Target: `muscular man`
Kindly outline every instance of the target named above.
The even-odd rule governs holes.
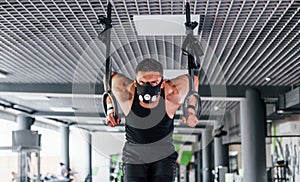
[[[112,76],[112,91],[122,110],[125,116],[125,122],[126,142],[123,149],[124,177],[125,182],[170,182],[174,180],[175,169],[176,165],[177,154],[174,149],[172,138],[174,127],[174,119],[175,113],[181,105],[189,90],[189,79],[188,75],[179,76],[171,80],[163,80],[163,69],[161,64],[156,60],[148,58],[140,62],[136,68],[136,79],[132,80],[119,73],[114,72]],[[193,107],[196,103],[195,99],[190,99],[188,112],[189,114],[188,118],[182,117],[184,123],[191,127],[195,127],[199,121],[198,120]],[[120,123],[120,118],[115,121],[114,116],[114,111],[112,107],[106,107],[110,108],[107,113],[106,124],[113,127]],[[198,89],[198,80],[195,76],[195,88]],[[107,98],[107,104],[111,106],[111,101]]]

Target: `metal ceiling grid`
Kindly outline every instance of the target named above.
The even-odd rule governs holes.
[[[8,22],[13,24],[17,24],[21,25],[18,27],[20,27],[18,32],[12,31],[16,36],[11,38],[19,39],[23,37],[17,36],[21,34],[23,34],[24,36],[22,42],[18,42],[20,43],[14,45],[15,49],[16,48],[23,46],[23,45],[27,47],[31,45],[29,44],[34,44],[36,45],[34,51],[27,51],[29,52],[28,56],[32,56],[37,59],[29,60],[31,59],[22,61],[18,60],[13,60],[11,61],[16,61],[21,63],[25,62],[29,65],[24,65],[20,67],[16,66],[15,68],[20,69],[21,72],[24,72],[25,67],[25,72],[28,76],[29,75],[26,69],[31,68],[31,61],[39,60],[43,60],[43,57],[39,58],[33,56],[41,56],[41,53],[46,52],[47,56],[51,56],[50,52],[55,53],[51,48],[55,48],[56,50],[58,45],[54,43],[56,43],[59,42],[57,36],[54,35],[50,38],[56,38],[56,40],[53,44],[51,40],[47,39],[45,44],[45,38],[49,38],[43,34],[43,32],[39,33],[40,31],[41,30],[36,30],[37,34],[41,35],[43,38],[38,40],[39,37],[33,33],[32,34],[29,28],[34,27],[34,24],[29,20],[38,21],[36,22],[40,21],[36,19],[34,17],[29,18],[27,13],[27,17],[23,16],[19,11],[19,15],[22,17],[17,17],[17,18],[12,16],[15,20],[15,22],[7,21]],[[54,59],[47,61],[52,64],[47,68],[49,69],[43,69],[43,71],[49,70],[50,71],[45,73],[41,73],[47,75],[47,77],[44,76],[44,78],[50,77],[51,73],[55,73],[55,67],[53,67],[53,63],[54,63],[55,63],[57,59],[60,59],[63,61],[59,62],[60,68],[64,68],[60,65],[64,65],[64,63],[67,59],[63,59],[59,56],[55,55]],[[30,75],[35,75],[35,73],[39,74],[40,68],[44,67],[44,66],[41,62],[37,62],[33,68],[35,69],[34,71],[30,73]],[[37,48],[43,48],[48,47],[49,43],[51,47],[50,49],[47,50],[39,49]],[[22,21],[25,21],[29,24],[22,25]],[[64,76],[70,76],[73,74],[68,74]],[[64,70],[64,72],[68,73],[68,70]],[[28,82],[29,78],[24,82]],[[25,33],[24,30],[29,30]],[[22,82],[23,79],[19,80],[17,80]],[[21,13],[25,14],[25,11]],[[46,26],[44,30],[47,30]],[[22,54],[22,51],[18,53]],[[61,54],[61,56],[64,56],[64,54]],[[27,35],[32,35],[34,36],[29,36]],[[33,30],[36,28],[32,28],[34,29],[30,29]],[[32,15],[30,12],[28,13]],[[25,52],[25,56],[27,55]],[[9,49],[9,46],[5,46],[8,47]],[[40,44],[43,43],[43,45]]]
[[[265,47],[263,43],[260,48],[264,49],[260,55],[263,55],[258,59],[257,57],[255,62],[257,62],[259,69],[256,73],[252,78],[261,78],[255,80],[249,79],[251,80],[247,81],[253,84],[261,83],[264,77],[273,77],[273,80],[269,84],[273,85],[275,81],[276,83],[281,84],[285,81],[290,82],[288,78],[279,83],[278,83],[278,79],[282,78],[272,74],[276,72],[288,71],[290,73],[285,75],[295,80],[295,75],[299,74],[299,69],[297,72],[297,64],[299,64],[299,55],[290,59],[289,55],[294,55],[299,53],[299,38],[296,37],[299,35],[299,7],[297,11],[292,5],[284,14],[278,24],[275,25],[270,35],[265,37],[273,39],[271,40],[264,41],[265,44],[268,43]],[[285,65],[279,66],[278,65],[279,62],[283,62],[284,59]],[[274,68],[271,72],[270,68]],[[261,63],[264,63],[263,67]],[[254,73],[252,71],[250,74]],[[260,73],[263,72],[263,74]]]
[[[298,69],[299,65],[299,2],[291,0],[287,1],[246,1],[209,0],[205,1],[190,1],[192,13],[201,15],[200,26],[200,38],[207,42],[205,54],[201,64],[205,70],[207,79],[200,82],[206,84],[225,84],[221,74],[225,74],[226,84],[233,85],[299,85]],[[1,18],[1,47],[6,51],[1,51],[1,57],[2,69],[15,75],[2,82],[50,83],[55,82],[62,83],[71,82],[77,63],[81,62],[86,67],[82,70],[82,77],[75,81],[84,82],[90,82],[95,74],[103,74],[104,46],[96,42],[96,48],[91,50],[83,59],[82,55],[90,45],[91,41],[95,41],[98,33],[102,30],[100,25],[96,25],[97,15],[104,15],[107,1],[63,1],[57,2],[37,0],[33,1],[11,2],[1,2],[3,12]],[[169,69],[181,69],[186,63],[185,58],[175,46],[182,44],[183,36],[137,36],[132,17],[136,14],[184,14],[184,1],[129,1],[119,0],[113,2],[113,34],[112,45],[116,51],[113,57],[115,61],[114,69],[120,70],[126,65],[129,69],[128,73],[132,71],[137,63],[136,57],[155,55],[170,57],[174,60],[178,60],[178,64],[163,61],[165,67]],[[270,76],[274,79],[267,83],[263,79]],[[215,56],[209,55],[207,50],[210,47]],[[216,66],[219,61],[220,67]],[[95,66],[100,68],[95,70]]]
[[[17,22],[21,25],[26,29],[30,28],[33,30],[38,29],[34,26],[39,22],[44,28],[44,29],[36,31],[38,35],[34,35],[34,31],[23,32],[25,31],[21,29],[20,32],[24,34],[24,37],[32,39],[26,42],[22,42],[16,45],[17,46],[23,45],[27,46],[32,43],[39,44],[36,48],[46,48],[50,44],[51,48],[44,50],[49,55],[51,52],[55,54],[55,59],[48,61],[51,63],[55,63],[55,61],[60,59],[56,67],[52,65],[47,65],[50,73],[54,72],[58,70],[65,69],[59,74],[55,77],[59,78],[63,75],[65,80],[72,80],[73,73],[68,71],[73,71],[76,65],[77,64],[73,64],[72,67],[66,67],[64,62],[71,61],[76,62],[80,56],[77,50],[70,52],[66,49],[75,48],[71,45],[76,39],[76,37],[71,35],[71,33],[66,29],[65,25],[58,21],[59,16],[56,16],[53,14],[58,12],[53,9],[49,9],[43,12],[43,9],[37,9],[35,14],[40,13],[44,19],[38,19],[27,9],[27,16],[23,16],[20,12],[22,12],[24,15],[26,12],[20,10],[19,14],[22,16],[19,19],[15,18]],[[31,73],[39,73],[41,67],[40,63],[35,65],[40,65]],[[83,41],[75,43],[77,49]],[[27,21],[29,24],[22,25],[21,21]],[[25,8],[23,3],[18,5]],[[37,52],[42,52],[43,49],[40,51],[32,52],[33,54]],[[42,2],[38,2],[42,5],[46,5]],[[36,39],[41,36],[43,37],[39,40]],[[11,6],[14,5],[16,6],[16,3],[12,3]],[[48,24],[41,21],[46,20]],[[46,32],[45,31],[50,33],[50,37]],[[33,36],[27,36],[31,33]],[[49,73],[45,73],[47,74],[49,80]],[[74,28],[78,34],[80,33]],[[81,53],[85,50],[81,49]],[[58,50],[60,54],[56,54]],[[77,53],[77,57],[73,56]],[[16,67],[21,69],[24,67]],[[32,17],[28,18],[30,14]],[[36,7],[33,3],[32,6]],[[48,28],[52,26],[52,29]],[[63,28],[66,31],[62,31]],[[19,10],[20,8],[15,7]],[[74,40],[71,39],[69,37],[73,38]],[[19,37],[16,35],[17,39]],[[29,60],[29,65],[31,63]],[[17,80],[22,82],[22,80]],[[31,79],[27,79],[27,81]],[[38,6],[40,8],[42,7]],[[69,24],[72,25],[72,23]],[[88,69],[87,72],[88,75]]]
[[[252,81],[247,83],[250,84],[255,85],[255,82],[258,82],[262,80],[267,76],[265,75],[261,75],[259,80],[258,78],[257,80],[257,75],[254,74],[259,72],[263,70],[259,67],[260,66],[255,67],[247,65],[249,63],[256,64],[265,63],[265,61],[261,61],[262,58],[253,60],[249,59],[245,61],[242,59],[238,59],[234,58],[235,61],[240,60],[240,62],[233,64],[236,66],[233,68],[228,69],[231,70],[231,76],[235,71],[234,75],[235,75],[234,79],[230,80],[230,76],[225,77],[228,79],[229,84],[230,84],[235,81],[233,80],[239,76],[240,76],[240,80],[246,75],[251,76]],[[263,37],[265,38],[269,38],[269,40],[260,42],[258,43],[260,44],[255,51],[248,51],[259,55],[265,54],[267,54],[274,53],[269,50],[266,50],[266,48],[269,48],[270,44],[276,45],[272,42],[277,38],[275,35],[278,30],[278,27],[284,27],[284,25],[274,25],[271,29],[268,34]],[[287,7],[289,8],[283,10],[282,15],[283,17],[285,14],[289,14],[288,11],[294,8]],[[239,81],[239,84],[245,84],[245,79],[242,80],[244,81]],[[243,67],[242,68],[238,67],[242,63],[247,66]],[[290,17],[292,17],[297,14],[297,10],[295,11],[294,9],[293,16]],[[266,44],[269,46],[262,47],[261,44]],[[242,47],[247,47],[247,41]],[[243,75],[237,74],[238,72],[243,73]],[[239,53],[242,53],[246,51],[244,51],[239,51]],[[300,23],[298,21],[295,25],[299,24]],[[243,70],[243,68],[247,68],[247,70]],[[225,74],[229,71],[225,70]],[[292,60],[297,62],[297,59]],[[299,17],[296,17],[298,20],[299,21]],[[249,70],[251,73],[253,74],[249,74]],[[266,21],[264,22],[268,22],[270,21]],[[252,79],[256,78],[256,80]],[[284,83],[280,83],[283,84],[284,86]],[[293,69],[293,68],[294,67],[290,68]],[[261,49],[263,48],[264,50]],[[244,58],[246,57],[245,55]]]
[[[272,15],[268,15],[276,4],[276,8],[280,5],[285,3],[278,4],[271,3],[262,1],[258,1],[253,4],[247,5],[247,1],[244,1],[244,4],[241,5],[241,11],[244,7],[243,13],[235,16],[238,21],[234,22],[234,26],[228,26],[231,27],[231,32],[226,41],[227,47],[231,46],[231,49],[227,50],[223,46],[221,53],[223,52],[222,56],[218,58],[218,62],[222,63],[222,71],[224,71],[227,80],[227,84],[237,84],[237,79],[240,83],[238,84],[245,84],[244,76],[247,75],[252,76],[252,74],[247,74],[250,68],[251,68],[252,73],[256,73],[258,68],[254,67],[244,66],[248,63],[258,64],[259,60],[254,61],[249,59],[245,61],[246,53],[252,53],[252,55],[255,53],[267,53],[268,50],[259,52],[257,47],[255,51],[249,51],[254,42],[251,39],[251,34],[257,37],[264,30],[265,26],[269,21],[265,18]],[[283,15],[285,11],[290,10],[294,11],[292,17],[298,13],[299,9],[292,8],[292,3],[284,2],[290,6],[285,9],[285,6],[281,7]],[[217,75],[212,83],[219,77],[218,74],[221,70],[220,70],[215,74],[216,70],[209,71],[211,74]],[[233,36],[234,43],[228,42],[230,36]],[[272,43],[274,39],[271,41],[259,42],[255,44],[268,43]],[[245,7],[251,10],[249,14],[245,13],[247,10]],[[260,33],[256,32],[252,30],[259,30]],[[295,26],[299,24],[299,22],[294,23]],[[204,61],[206,62],[214,64],[210,61]],[[299,17],[294,18],[299,21]],[[216,53],[220,52],[216,48]],[[243,70],[248,67],[247,71]],[[234,79],[230,79],[233,75]],[[248,84],[254,85],[252,82]],[[225,53],[227,53],[225,58],[224,59]],[[297,59],[292,60],[297,62]],[[297,30],[292,32],[298,32]],[[208,41],[213,41],[212,39]],[[264,76],[263,78],[259,80],[263,80]],[[252,23],[255,22],[255,24]],[[220,46],[220,44],[217,45]],[[240,80],[243,79],[243,81]]]

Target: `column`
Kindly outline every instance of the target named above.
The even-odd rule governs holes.
[[[201,136],[202,136],[201,134],[197,136],[197,142],[199,142],[199,148],[196,150],[195,150],[194,154],[196,167],[195,172],[195,181],[197,182],[201,182],[202,180],[202,153],[201,146],[202,146],[200,142],[201,140]]]
[[[84,156],[86,157],[84,165],[85,165],[85,169],[84,173],[85,179],[86,182],[92,182],[92,136],[90,132],[88,131],[83,131],[83,136],[85,141],[84,152],[85,150]]]
[[[203,132],[202,135],[202,162],[203,180],[201,181],[205,182],[209,182],[213,180],[212,172],[213,166],[213,157],[212,152],[213,142],[212,129],[214,129],[210,126],[207,126]]]
[[[229,165],[229,156],[228,147],[227,145],[223,145],[222,141],[222,137],[215,137],[214,140],[214,157],[215,167],[221,166],[226,167],[230,166]]]
[[[221,182],[225,182],[225,176],[228,171],[229,163],[229,154],[228,147],[227,145],[223,145],[222,138],[224,137],[215,137],[214,140],[214,160],[215,172],[219,173],[218,174],[218,181]]]
[[[202,154],[200,150],[198,151],[196,151],[194,155],[195,157],[195,164],[198,164],[196,165],[195,174],[195,181],[197,182],[201,182],[202,180]]]
[[[267,182],[266,167],[266,160],[265,137],[265,111],[264,102],[261,100],[259,91],[252,89],[248,89],[246,92],[246,98],[240,102],[241,118],[241,132],[242,154],[242,162],[243,170],[244,182],[251,182],[256,181],[263,182]]]
[[[60,126],[60,130],[61,146],[61,162],[65,165],[66,169],[70,170],[69,155],[69,126],[65,125],[61,125],[63,126]]]
[[[17,125],[18,130],[31,130],[31,125],[34,123],[35,119],[31,117],[26,115],[20,114],[21,115],[17,115],[16,119]]]

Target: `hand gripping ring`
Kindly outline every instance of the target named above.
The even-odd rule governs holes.
[[[195,106],[195,113],[197,117],[199,117],[201,113],[202,109],[201,99],[198,93],[199,92],[194,91],[190,91],[187,95],[185,99],[184,98],[183,107],[183,114],[186,119],[188,119],[188,106],[189,100],[192,96],[196,97],[197,101],[196,105]]]
[[[102,105],[103,103],[104,113],[107,118],[107,98],[110,98],[111,99],[114,110],[114,118],[116,122],[118,118],[118,108],[116,100],[113,94],[109,92],[104,92],[103,94]]]

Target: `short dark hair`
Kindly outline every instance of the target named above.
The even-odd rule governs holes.
[[[137,66],[135,71],[137,75],[138,71],[148,72],[152,71],[155,72],[159,72],[162,76],[163,74],[163,67],[161,63],[154,59],[150,58],[145,58],[147,59],[142,60]]]

